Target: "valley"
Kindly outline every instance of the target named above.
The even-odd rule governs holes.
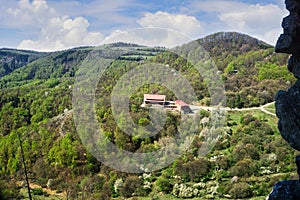
[[[274,97],[278,90],[285,90],[292,85],[295,80],[286,67],[288,56],[274,53],[274,47],[247,35],[234,32],[221,32],[196,40],[200,47],[205,49],[205,53],[196,47],[196,55],[209,54],[209,61],[200,63],[208,70],[200,74],[192,63],[172,51],[162,47],[147,47],[134,44],[116,43],[97,48],[89,47],[82,47],[61,51],[45,53],[7,49],[0,49],[0,199],[27,199],[23,165],[26,164],[31,189],[35,199],[198,199],[265,199],[277,181],[297,178],[294,160],[296,153],[281,137],[277,127],[277,119],[274,106]],[[167,99],[175,101],[178,93],[165,85],[152,82],[135,86],[139,76],[132,73],[143,67],[145,73],[150,75],[142,78],[148,81],[147,77],[164,77],[164,71],[151,70],[155,63],[163,67],[168,66],[168,71],[172,72],[172,77],[159,79],[171,83],[176,82],[180,76],[187,80],[193,89],[195,95],[187,102],[193,111],[197,111],[193,118],[198,126],[189,133],[189,129],[181,134],[191,134],[193,140],[187,149],[176,159],[162,169],[149,172],[144,169],[166,160],[149,157],[149,161],[140,173],[132,173],[116,170],[99,161],[94,154],[89,151],[78,131],[84,130],[87,137],[95,134],[96,148],[103,147],[110,143],[125,151],[144,154],[162,150],[170,143],[183,142],[176,135],[180,130],[180,124],[185,117],[178,112],[166,112],[164,123],[157,134],[151,136],[151,131],[143,128],[151,125],[152,118],[149,109],[141,106],[144,100],[144,94],[166,95]],[[211,88],[217,89],[205,75],[210,72],[212,63],[216,66],[215,74],[223,84],[226,98],[222,99],[224,114],[222,118],[216,114]],[[117,93],[121,101],[127,90],[131,92],[128,99],[128,113],[120,113],[118,122],[114,117],[114,112],[119,112],[118,107],[111,103],[114,89],[117,84],[126,91]],[[87,62],[93,55],[108,66],[99,77],[96,88],[84,87],[98,78],[96,64]],[[77,99],[79,107],[74,108],[74,94],[78,91],[82,92],[84,97],[94,103],[92,112],[88,112],[89,107],[83,103],[86,99]],[[124,130],[129,116],[137,127],[132,135],[128,135]],[[180,52],[190,58],[194,56],[189,54],[190,45],[177,46],[176,52]],[[85,114],[86,126],[80,127],[76,122],[77,112]],[[207,141],[213,141],[213,145],[208,153],[202,157],[200,153],[201,147],[211,143]],[[92,76],[85,82],[77,83],[83,72]],[[105,137],[99,137],[92,130],[94,126],[100,129]],[[189,96],[191,90],[180,86],[180,93]],[[21,140],[25,159],[23,163],[19,140]],[[167,153],[171,157],[176,155],[176,148]],[[110,152],[102,151],[99,158],[107,156]],[[225,124],[214,128],[215,123]],[[126,164],[127,157],[120,158]],[[92,125],[90,118],[98,123]],[[132,161],[128,166],[137,166]],[[220,122],[216,120],[215,116],[220,117]],[[126,79],[127,74],[133,75]],[[125,82],[119,83],[124,78]],[[189,125],[189,119],[185,123]]]

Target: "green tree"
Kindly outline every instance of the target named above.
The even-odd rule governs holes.
[[[159,177],[156,182],[157,183],[155,183],[159,190],[160,191],[167,193],[171,192],[172,190],[172,183],[171,185],[170,180],[163,177]]]
[[[78,156],[78,153],[76,147],[78,144],[78,142],[77,141],[73,141],[69,133],[66,136],[56,143],[54,145],[50,150],[48,157],[49,161],[53,164],[58,163],[59,165],[68,167],[73,168],[77,165],[76,160]]]

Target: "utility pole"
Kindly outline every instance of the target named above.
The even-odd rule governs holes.
[[[18,137],[20,145],[21,150],[21,154],[23,166],[25,175],[25,179],[27,184],[28,193],[29,197],[29,200],[32,200],[32,196],[31,195],[29,181],[27,172],[27,168],[26,167],[24,153],[22,143],[20,134],[18,132]]]

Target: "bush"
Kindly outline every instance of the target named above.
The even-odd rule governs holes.
[[[236,183],[235,185],[234,183],[232,189],[230,189],[229,193],[231,197],[235,199],[244,198],[248,198],[252,196],[252,192],[250,188],[250,185],[246,183]]]
[[[21,199],[21,195],[19,193],[19,189],[17,185],[11,183],[10,184],[8,180],[4,181],[5,180],[0,180],[0,199]]]
[[[32,189],[32,194],[35,195],[39,195],[40,196],[44,194],[43,189],[41,188],[34,188],[36,189]]]
[[[232,176],[244,177],[248,177],[254,174],[257,174],[257,167],[255,163],[251,160],[250,159],[246,159],[238,162],[232,167],[229,170],[229,175]]]
[[[133,195],[140,187],[142,183],[140,179],[138,178],[140,177],[134,176],[130,176],[126,178],[121,189],[120,190],[121,197],[122,196],[126,198],[130,198],[129,197],[133,196]]]
[[[192,161],[187,163],[185,167],[186,167],[189,175],[190,180],[195,182],[200,181],[200,179],[208,175],[210,171],[211,167],[211,163],[208,161],[204,159],[197,159],[199,160]]]
[[[245,115],[240,119],[240,123],[242,123],[244,125],[250,125],[248,124],[256,119],[252,114],[247,114]]]
[[[169,180],[170,179],[162,178],[164,177],[159,177],[156,182],[156,186],[158,187],[159,191],[162,191],[168,193],[172,191],[172,185]]]

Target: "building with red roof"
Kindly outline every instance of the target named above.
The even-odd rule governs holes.
[[[144,105],[149,105],[147,104],[154,105],[160,105],[164,106],[166,102],[166,95],[162,95],[150,94],[144,94]]]
[[[178,111],[185,113],[183,114],[193,113],[193,112],[190,107],[187,103],[181,100],[176,100],[175,103],[176,107],[177,105],[177,110],[180,110]]]

